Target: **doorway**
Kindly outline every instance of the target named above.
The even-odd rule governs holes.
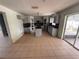
[[[11,41],[10,41],[7,29],[6,24],[4,18],[3,13],[0,13],[0,48],[3,47],[7,47],[11,45]]]
[[[66,41],[76,48],[79,49],[79,14],[75,14],[71,15],[67,15],[66,22],[65,30],[64,35],[64,40]]]

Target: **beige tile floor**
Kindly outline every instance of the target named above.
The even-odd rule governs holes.
[[[10,47],[8,47],[8,48],[4,50],[6,52],[3,59],[79,59],[79,51],[76,50],[71,46],[63,40],[53,37],[52,37],[46,33],[44,33],[43,36],[39,37],[35,37],[34,35],[30,34],[25,34],[23,37]]]

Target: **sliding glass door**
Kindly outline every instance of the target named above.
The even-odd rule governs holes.
[[[75,14],[73,15],[68,15],[67,17],[67,21],[65,29],[64,38],[64,40],[73,45],[74,47],[79,48],[79,14]]]
[[[78,29],[75,42],[74,46],[79,49],[79,26]]]

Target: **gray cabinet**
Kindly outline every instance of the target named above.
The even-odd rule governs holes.
[[[56,35],[57,37],[57,28],[51,27],[53,26],[48,26],[48,30],[49,34],[55,37]]]

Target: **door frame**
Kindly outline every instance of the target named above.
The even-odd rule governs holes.
[[[68,15],[65,15],[64,27],[63,30],[64,28],[63,33],[63,39],[64,41],[64,37],[66,28],[67,23]]]

